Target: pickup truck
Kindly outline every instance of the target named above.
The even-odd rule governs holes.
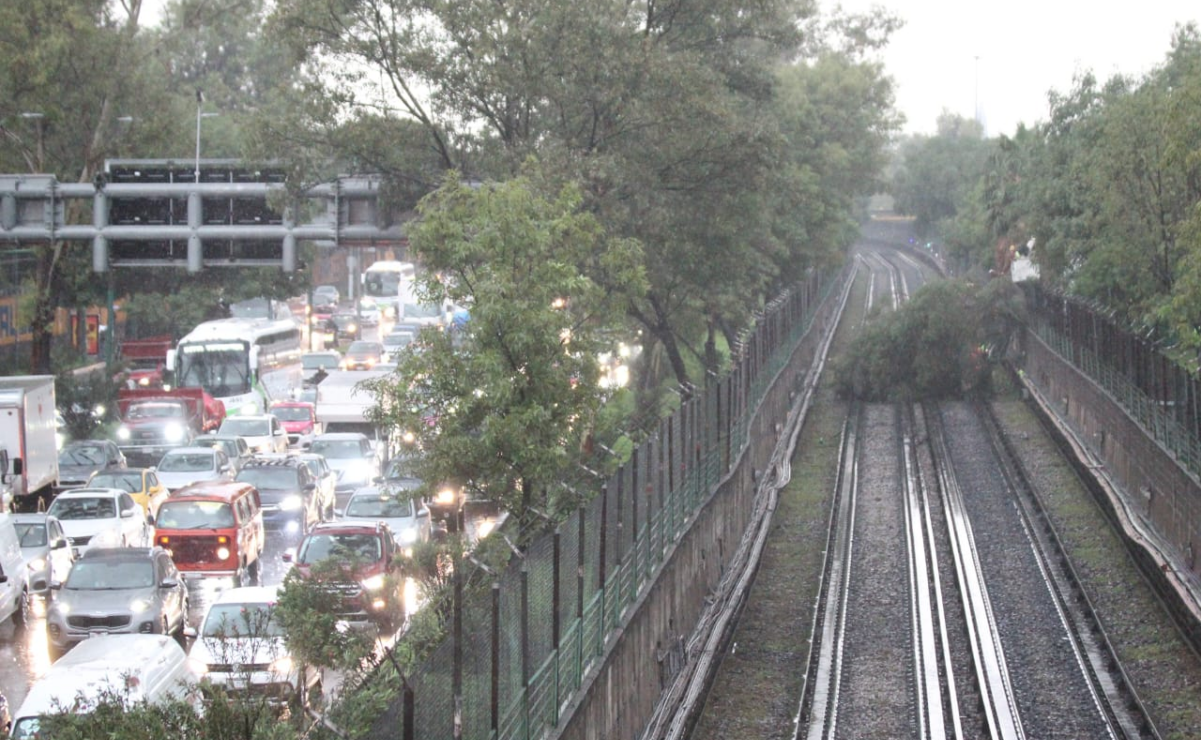
[[[169,391],[148,389],[123,389],[119,391],[117,400],[122,424],[117,431],[118,445],[132,465],[154,466],[167,450],[189,444],[199,435],[217,429],[224,418],[224,406],[199,388],[182,388]]]

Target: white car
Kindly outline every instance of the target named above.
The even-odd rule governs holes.
[[[347,497],[357,489],[368,485],[380,475],[380,460],[373,444],[364,434],[352,432],[328,432],[314,437],[308,452],[324,455],[330,467],[337,473],[336,495]]]
[[[233,480],[237,472],[223,449],[215,447],[179,447],[167,451],[161,459],[156,472],[160,483],[172,492],[193,483]]]
[[[64,582],[74,563],[73,551],[61,525],[57,519],[44,513],[30,513],[14,513],[12,516],[20,546],[21,554],[26,563],[28,571],[29,589],[31,594],[48,595],[51,582]]]
[[[323,455],[309,452],[296,454],[308,467],[316,482],[320,492],[319,500],[329,502],[328,518],[333,518],[333,510],[336,493],[337,473],[329,464]]]
[[[428,542],[431,536],[431,512],[420,499],[414,499],[404,492],[422,485],[418,479],[396,479],[380,485],[362,488],[354,492],[348,501],[345,510],[339,513],[341,520],[349,522],[382,522],[390,529],[399,546],[409,555],[416,544]]]
[[[185,633],[195,638],[189,653],[189,667],[195,676],[223,686],[230,692],[245,691],[303,705],[321,692],[321,673],[315,670],[303,668],[294,662],[287,650],[281,626],[273,618],[273,608],[277,598],[278,586],[247,586],[223,590],[208,608],[198,630],[187,629]]]
[[[142,508],[127,491],[109,488],[82,488],[62,492],[56,497],[46,513],[60,522],[77,558],[92,547],[149,547],[152,543],[153,531]]]
[[[226,417],[218,430],[218,434],[231,434],[243,437],[253,453],[286,452],[288,448],[288,436],[280,420],[273,414],[258,414],[256,415],[241,415]]]

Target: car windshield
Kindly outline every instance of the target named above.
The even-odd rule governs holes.
[[[313,417],[312,409],[307,407],[295,406],[280,406],[272,408],[272,413],[278,418],[283,421],[310,421]]]
[[[23,548],[28,547],[41,547],[47,545],[46,527],[44,523],[40,522],[16,522],[15,528],[19,541],[19,546]]]
[[[234,523],[232,509],[227,503],[214,501],[168,501],[161,505],[155,524],[158,529],[211,529],[232,527]]]
[[[59,465],[99,465],[104,463],[105,459],[103,448],[99,446],[86,446],[67,447],[59,452]]]
[[[266,436],[270,434],[270,425],[268,421],[264,419],[251,419],[227,418],[222,422],[221,429],[222,433],[229,433],[241,436]]]
[[[131,405],[126,415],[126,419],[171,418],[182,417],[186,416],[186,406],[178,403],[170,403],[158,402],[156,403],[141,403]]]
[[[65,497],[61,496],[54,501],[46,513],[60,520],[94,520],[112,518],[116,517],[116,506],[112,497]]]
[[[359,440],[315,440],[310,447],[311,452],[320,454],[329,459],[347,459],[363,457],[362,447]]]
[[[207,614],[202,629],[202,636],[211,638],[224,639],[244,637],[256,638],[261,637],[279,637],[284,635],[282,625],[274,619],[272,605],[265,603],[226,603],[214,605]]]
[[[153,587],[155,583],[153,563],[148,560],[136,560],[129,557],[110,560],[92,560],[84,559],[75,562],[64,585],[68,590],[115,590]]]
[[[260,489],[298,489],[298,475],[295,469],[283,467],[253,466],[241,470],[237,476],[237,481],[249,483]]]
[[[159,472],[199,472],[210,471],[214,469],[214,455],[205,453],[185,453],[175,454],[167,453],[161,460],[159,466]]]
[[[332,355],[306,355],[302,357],[302,367],[307,370],[316,370],[322,368],[336,368],[339,363],[339,357]]]
[[[380,542],[379,537],[373,534],[312,534],[306,538],[297,555],[297,562],[304,564],[312,564],[334,556],[342,557],[351,556],[367,561],[377,561],[381,555]]]
[[[320,477],[324,472],[320,459],[314,458],[308,458],[303,461],[312,474],[317,477]]]
[[[347,506],[345,514],[349,517],[374,518],[390,518],[409,517],[413,515],[412,502],[406,498],[376,494],[353,496]]]
[[[88,485],[93,487],[116,488],[133,493],[142,491],[142,478],[140,473],[117,473],[99,473],[93,476]]]
[[[380,349],[379,345],[373,342],[357,341],[350,344],[347,350],[347,355],[366,355],[377,354]]]

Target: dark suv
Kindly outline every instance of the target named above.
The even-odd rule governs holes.
[[[321,490],[306,464],[297,458],[291,456],[271,459],[254,458],[238,472],[235,480],[253,485],[259,492],[262,506],[264,527],[307,533],[312,526],[322,521],[325,513],[332,508],[332,502],[321,501]]]
[[[287,551],[282,558],[287,562],[292,562],[302,578],[310,578],[317,563],[331,559],[342,565],[343,574],[338,583],[329,584],[341,594],[340,616],[350,622],[374,622],[387,627],[400,623],[404,616],[403,585],[396,560],[399,548],[389,528],[381,522],[327,522],[315,526],[304,538],[293,555]]]

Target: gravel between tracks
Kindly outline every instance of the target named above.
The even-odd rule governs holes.
[[[917,721],[913,705],[914,690],[912,626],[910,612],[908,562],[903,504],[904,471],[900,463],[896,409],[890,405],[869,405],[865,410],[859,433],[858,492],[855,508],[854,537],[846,612],[846,628],[838,706],[837,737],[853,740],[860,738],[897,738],[913,736]]]
[[[1016,449],[1027,473],[1038,488],[1045,507],[1096,610],[1103,625],[1137,691],[1164,740],[1187,740],[1201,737],[1201,661],[1185,641],[1129,556],[1117,534],[1031,410],[1020,400],[1002,400],[992,404],[998,419],[1008,436],[1020,441]]]
[[[972,405],[952,402],[941,407],[946,439],[971,523],[992,609],[1001,638],[1019,713],[1028,737],[1044,740],[1059,738],[1066,740],[1107,737],[1107,728],[1100,716],[1049,591],[1044,582],[1019,515],[985,431]]]

